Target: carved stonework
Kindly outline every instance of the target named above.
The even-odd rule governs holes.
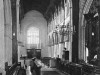
[[[97,55],[97,59],[98,61],[95,62],[100,63],[100,48],[98,46],[100,46],[100,24],[97,23],[100,23],[98,21],[100,21],[98,17],[99,16],[99,11],[100,9],[99,9],[99,6],[100,6],[100,0],[93,0],[92,4],[91,4],[89,11],[87,15],[89,16],[89,14],[93,14],[93,16],[92,17],[90,16],[90,19],[87,20],[91,22],[91,24],[89,24],[90,26],[89,28],[90,29],[90,27],[92,27],[92,31],[88,33],[94,33],[94,36],[93,35],[92,36],[88,35],[88,37],[91,37],[91,41],[90,38],[88,40],[90,40],[89,46],[90,45],[90,49],[89,50],[90,52],[89,52],[90,61],[93,61],[91,59],[94,59],[94,56]],[[94,65],[97,65],[97,64],[94,64]],[[99,48],[97,49],[97,47]],[[93,37],[95,37],[93,38]],[[98,65],[99,66],[99,64]],[[97,15],[98,14],[98,15]],[[96,16],[95,16],[96,15]],[[96,53],[95,53],[96,52]]]
[[[80,4],[79,5],[80,9],[84,9],[83,8],[87,0],[80,0]]]
[[[89,12],[92,13],[97,13],[98,12],[98,8],[97,8],[100,4],[100,0],[94,0],[91,5]]]
[[[84,18],[85,18],[86,21],[86,17],[84,14],[86,14],[87,16],[88,19],[89,17],[88,21],[92,22],[92,24],[96,27],[97,26],[98,27],[97,28],[94,28],[93,28],[90,23],[89,27],[90,26],[88,30],[89,32],[88,36],[89,38],[90,36],[89,41],[93,42],[93,44],[92,42],[93,46],[95,43],[95,45],[94,47],[96,47],[96,45],[95,42],[96,44],[97,39],[96,41],[93,41],[95,38],[91,39],[93,38],[91,38],[92,34],[91,36],[93,30],[94,31],[96,31],[95,34],[96,32],[95,37],[97,37],[97,34],[99,33],[96,33],[98,29],[96,29],[99,27],[97,25],[98,25],[97,21],[98,23],[98,19],[97,15],[98,13],[97,14],[98,10],[98,7],[96,6],[100,5],[100,0],[80,0],[79,7],[80,7],[79,11],[80,9],[79,14],[79,51],[80,49],[79,54],[79,58],[85,59],[84,58],[84,53],[83,53],[85,49],[87,44],[86,43],[86,36],[85,38],[86,35],[85,30],[86,32],[86,28],[84,31],[84,27],[86,27],[86,25],[84,21]],[[93,47],[92,45],[90,48],[94,48]],[[91,45],[91,43],[90,42],[89,47]],[[93,16],[91,15],[92,13],[93,15]],[[82,16],[84,15],[85,17]],[[94,17],[95,14],[96,16]],[[95,21],[96,23],[94,23]],[[92,41],[90,40],[92,39],[92,40]],[[92,49],[88,49],[90,50]],[[91,29],[92,27],[92,30]]]

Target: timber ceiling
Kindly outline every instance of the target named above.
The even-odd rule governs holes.
[[[53,14],[55,10],[55,5],[58,6],[59,5],[61,1],[64,1],[62,0],[20,0],[21,13],[22,11],[23,13],[24,14],[31,10],[36,10],[43,14],[44,17],[48,20],[51,16],[51,14]]]

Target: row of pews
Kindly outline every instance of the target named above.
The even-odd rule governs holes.
[[[6,65],[5,72],[6,70],[6,75],[26,75],[26,73],[25,68],[24,70],[21,66],[21,63],[14,63],[13,65],[9,66],[8,67],[6,63],[5,67]]]
[[[100,67],[88,64],[84,63],[76,64],[78,63],[69,62],[63,61],[59,59],[56,59],[56,68],[62,72],[70,75],[100,75]]]

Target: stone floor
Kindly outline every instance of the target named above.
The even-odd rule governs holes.
[[[41,75],[65,75],[65,74],[59,71],[55,68],[43,68],[45,67],[41,68]],[[67,74],[66,73],[66,75],[67,75]]]
[[[40,74],[41,73],[40,75],[67,75],[69,74],[65,74],[61,72],[55,68],[51,68],[47,66],[42,63],[42,66]],[[26,75],[32,75],[31,71],[30,73],[30,68],[31,68],[28,64],[26,71]]]

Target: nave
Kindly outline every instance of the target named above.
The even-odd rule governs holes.
[[[30,71],[30,67],[31,67],[28,62],[26,66],[26,60],[34,57],[38,57],[44,60],[46,60],[42,63],[49,67],[38,69],[40,73],[40,74],[45,75],[51,74],[52,75],[57,75],[55,74],[61,75],[61,73],[72,75],[100,75],[100,0],[0,0],[0,75],[31,75]]]
[[[64,74],[64,73],[59,71],[59,70],[55,68],[51,68],[47,66],[43,66],[45,67],[42,67],[40,71],[40,75],[68,75],[70,75],[66,73],[67,74]],[[20,66],[17,66],[15,70],[14,69],[14,73],[13,71],[12,74],[10,72],[10,75],[32,75],[36,75],[36,73],[32,74],[34,73],[31,73],[30,68],[30,66],[29,66],[25,69]]]
[[[67,63],[63,61],[56,61],[56,63],[52,62],[51,63],[51,59],[49,63],[47,62],[43,63],[41,62],[42,65],[41,68],[36,68],[39,66],[36,67],[35,65],[34,68],[31,72],[31,68],[33,68],[29,65],[25,64],[24,65],[23,67],[21,63],[16,64],[9,68],[9,72],[8,70],[7,75],[100,75],[100,68],[96,66],[88,64],[81,64],[71,63]]]

